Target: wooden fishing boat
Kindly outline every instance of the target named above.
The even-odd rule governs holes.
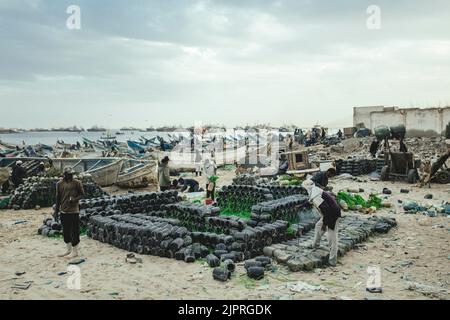
[[[0,158],[0,167],[12,167],[17,160],[22,160],[25,164],[26,162],[35,161],[47,163],[52,160],[53,167],[58,171],[62,173],[65,167],[72,167],[76,173],[80,173],[90,174],[95,182],[101,186],[108,186],[113,185],[116,181],[122,166],[123,158],[81,158],[83,159],[75,158],[56,158],[52,159],[40,157],[31,158],[29,157],[19,158]]]
[[[149,185],[158,185],[157,172],[157,161],[137,161],[127,160],[123,162],[122,170],[119,175],[115,184],[116,185],[123,188],[139,188],[146,187]],[[127,168],[123,168],[130,164],[132,165]]]

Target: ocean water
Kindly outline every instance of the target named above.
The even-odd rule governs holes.
[[[23,133],[0,134],[0,140],[10,144],[18,145],[22,145],[24,140],[26,145],[35,145],[40,143],[50,145],[54,145],[59,139],[67,143],[74,144],[78,141],[82,144],[83,140],[81,139],[84,137],[94,141],[99,139],[106,134],[103,132],[83,132],[79,133],[75,132],[21,132]],[[129,132],[125,131],[124,134],[118,135],[111,133],[111,135],[115,136],[118,142],[125,142],[128,140],[139,140],[139,137],[144,136],[148,138],[151,138],[157,135],[164,137],[167,137],[167,133],[159,132]]]
[[[35,145],[40,143],[48,145],[54,145],[59,139],[65,142],[63,143],[75,144],[78,140],[82,145],[83,137],[96,141],[107,134],[104,132],[80,132],[82,133],[74,132],[20,132],[22,133],[0,134],[0,141],[15,145],[22,145],[24,141],[26,145]],[[116,135],[115,131],[113,131],[108,134],[115,136],[117,141],[120,142],[126,143],[127,140],[134,140],[139,141],[139,138],[143,136],[147,138],[151,138],[156,136],[160,136],[167,140],[168,140],[168,133],[164,132],[151,132],[129,131],[123,131],[124,134]],[[333,134],[337,133],[338,129],[333,129],[329,128],[328,134]],[[232,135],[232,130],[227,133]],[[187,135],[187,132],[183,132],[183,135]],[[304,129],[305,132],[308,129]]]

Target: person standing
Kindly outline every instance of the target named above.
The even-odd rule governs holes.
[[[171,184],[170,175],[170,170],[168,165],[169,161],[169,157],[165,156],[161,161],[158,167],[158,176],[160,188],[161,191],[164,191],[169,190]]]
[[[15,189],[16,188],[22,184],[26,176],[26,170],[23,168],[21,160],[17,160],[15,165],[11,173],[11,181],[13,184]]]
[[[211,181],[214,176],[216,176],[217,166],[215,162],[214,158],[208,159],[207,157],[204,162],[204,170],[207,181],[206,184],[206,198],[211,198],[214,202],[215,198],[215,191],[216,183],[213,181]]]
[[[200,151],[201,150],[196,149],[195,152],[195,170],[196,176],[201,176],[202,174],[202,155]]]
[[[288,140],[288,147],[289,151],[292,151],[293,149],[293,139],[291,135],[289,135]]]
[[[311,180],[306,180],[301,184],[307,191],[309,196],[309,200],[318,210],[321,216],[320,220],[315,224],[315,233],[313,242],[311,248],[315,249],[319,248],[321,238],[326,231],[327,237],[330,252],[329,255],[329,264],[332,266],[336,266],[338,253],[338,239],[339,223],[341,215],[341,210],[337,202],[330,194],[315,186],[314,182]]]
[[[56,186],[56,194],[55,215],[59,214],[63,229],[63,233],[64,241],[67,247],[66,252],[58,256],[61,257],[70,256],[71,258],[79,256],[80,230],[79,205],[79,199],[85,196],[84,190],[81,182],[73,178],[74,170],[70,167],[65,167],[63,175],[63,179],[58,182]]]

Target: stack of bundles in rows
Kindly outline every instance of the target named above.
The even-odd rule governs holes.
[[[264,248],[264,255],[272,258],[280,264],[284,264],[288,266],[290,270],[294,272],[302,270],[313,270],[328,265],[329,259],[329,250],[326,249],[328,245],[328,241],[326,237],[322,237],[319,247],[315,249],[311,248],[311,244],[314,238],[314,230],[311,230],[297,239],[290,240],[270,246]],[[384,217],[373,216],[369,218],[364,217],[360,215],[344,215],[339,224],[338,255],[342,256],[352,249],[358,244],[364,241],[373,235],[387,232],[396,225],[395,219]]]
[[[35,206],[46,207],[50,207],[55,203],[56,197],[56,185],[60,178],[56,177],[32,177],[25,179],[24,183],[17,188],[16,189],[13,194],[9,205],[14,209],[29,209],[37,207]],[[86,198],[92,198],[101,196],[105,194],[100,187],[95,184],[90,177],[82,177],[81,181],[85,190]]]
[[[207,217],[218,216],[220,211],[220,208],[208,205],[204,205],[195,203],[191,203],[183,202],[184,203],[179,203],[164,205],[163,207],[168,217],[179,219],[182,225],[189,228],[190,230],[207,231]]]
[[[80,201],[80,213],[84,213],[88,217],[99,214],[109,216],[109,215],[125,213],[147,213],[161,210],[164,205],[178,202],[180,200],[177,191],[166,191],[164,192],[131,193],[126,195],[110,196],[106,196],[98,198],[83,200]]]
[[[286,240],[286,231],[289,223],[283,221],[277,221],[271,224],[267,224],[255,228],[247,227],[241,231],[233,230],[231,235],[218,235],[213,233],[203,232],[192,232],[191,236],[194,243],[199,243],[206,246],[211,249],[214,249],[211,254],[218,258],[219,261],[231,260],[234,262],[240,262],[262,254],[263,248],[268,245]],[[212,268],[217,263],[207,261]]]
[[[350,174],[354,176],[357,176],[370,173],[376,171],[378,167],[378,161],[375,159],[352,159],[348,160],[336,160],[336,170],[337,174],[341,174],[346,173]]]
[[[268,185],[259,185],[262,187],[269,189],[273,197],[273,199],[279,199],[293,195],[304,194],[302,195],[307,195],[307,191],[300,185],[288,185],[284,186]]]
[[[249,212],[252,206],[258,203],[270,200],[274,199],[273,198],[270,192],[267,188],[263,188],[254,186],[246,185],[231,185],[229,186],[224,186],[220,192],[219,190],[218,204],[221,209],[225,211],[236,212]]]
[[[100,216],[92,216],[88,226],[87,235],[95,240],[110,244],[122,249],[140,254],[146,254],[163,257],[174,258],[184,249],[192,245],[192,239],[189,232],[186,228],[176,225],[172,219],[159,219],[152,221],[151,217],[142,217],[138,215],[127,214],[106,217]],[[183,253],[183,257],[195,258],[195,252]],[[201,253],[206,256],[204,249]]]
[[[252,185],[267,184],[271,181],[267,178],[264,178],[252,173],[244,173],[246,174],[241,174],[236,176],[233,180],[233,185]]]
[[[229,259],[235,262],[239,262],[245,260],[261,255],[264,247],[272,243],[286,240],[286,231],[289,224],[285,221],[274,221],[276,222],[267,224],[255,228],[247,227],[241,231],[234,230],[230,236],[225,236],[223,242],[217,242],[214,254],[216,256],[223,261]],[[192,238],[196,241],[211,247],[211,242],[204,242],[209,240],[206,235],[197,234],[193,231]],[[221,239],[219,235],[219,240]]]
[[[249,225],[254,226],[263,225],[266,223],[276,220],[284,220],[293,223],[298,222],[300,209],[305,207],[309,207],[308,197],[304,195],[296,195],[274,200],[260,203],[256,205],[252,206],[251,221],[248,222]]]
[[[208,226],[214,229],[216,233],[222,233],[229,234],[232,229],[237,229],[235,230],[241,231],[245,228],[246,224],[246,221],[238,217],[230,216],[224,217],[226,216],[213,216],[206,219]]]

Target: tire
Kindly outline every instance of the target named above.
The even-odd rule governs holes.
[[[450,171],[441,171],[439,172],[438,172],[433,180],[437,182],[438,183],[442,184],[446,184],[450,183]]]
[[[387,166],[383,166],[382,170],[381,168],[380,179],[383,181],[388,181],[389,179],[389,167]]]
[[[411,169],[408,171],[407,178],[408,183],[413,184],[417,182],[417,171],[415,169]]]

